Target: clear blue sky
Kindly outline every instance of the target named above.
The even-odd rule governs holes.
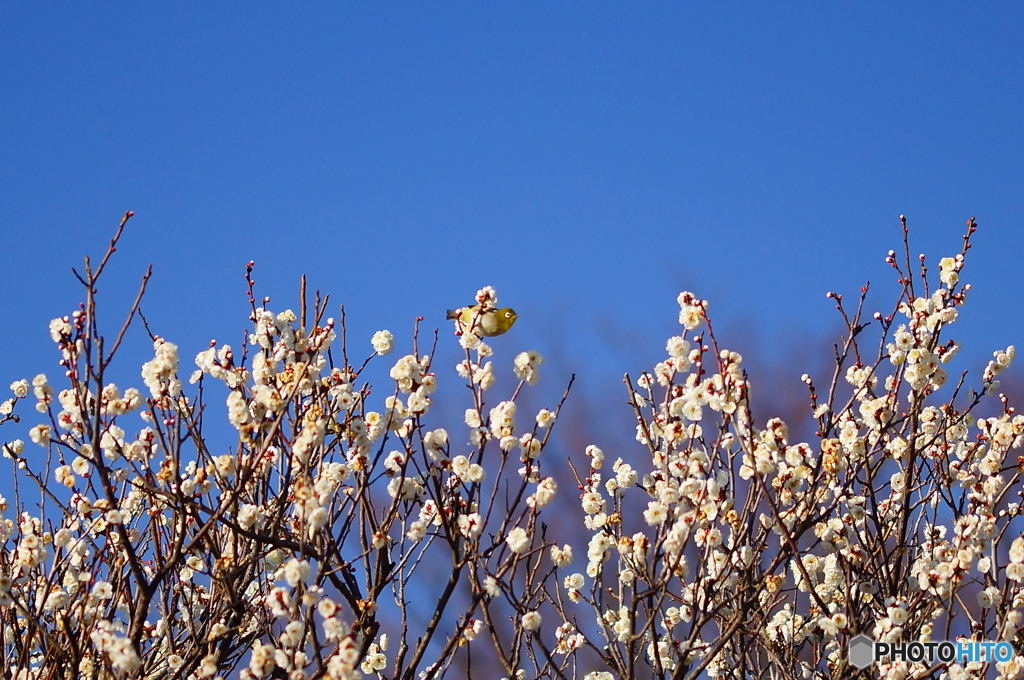
[[[146,308],[157,332],[181,344],[186,375],[193,355],[212,337],[237,344],[245,320],[244,262],[254,259],[259,293],[272,295],[274,310],[294,306],[299,273],[348,307],[353,342],[368,350],[371,332],[387,327],[406,342],[416,314],[449,336],[443,310],[466,303],[487,283],[523,315],[514,333],[494,343],[501,352],[538,347],[552,354],[551,370],[618,375],[655,362],[675,324],[676,294],[685,287],[708,299],[728,345],[742,345],[752,328],[770,349],[830,330],[834,315],[824,291],[855,292],[865,279],[893,290],[883,257],[899,241],[898,214],[908,214],[919,250],[936,258],[956,252],[965,218],[975,213],[981,226],[965,278],[976,286],[964,320],[977,357],[1024,338],[1021,253],[1024,194],[1024,8],[1014,3],[643,3],[103,3],[4,3],[0,12],[0,383],[56,368],[45,322],[72,309],[81,296],[69,272],[84,252],[99,254],[124,210],[136,213],[104,292],[113,303],[129,299],[146,264],[156,265]]]

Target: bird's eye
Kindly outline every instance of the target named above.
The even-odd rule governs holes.
[[[506,318],[510,318],[512,315],[512,313],[510,311],[506,311],[505,316]]]

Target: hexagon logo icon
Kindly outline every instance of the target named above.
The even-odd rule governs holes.
[[[848,660],[854,666],[860,669],[864,669],[871,665],[874,660],[874,641],[866,635],[860,634],[850,640],[848,648]]]

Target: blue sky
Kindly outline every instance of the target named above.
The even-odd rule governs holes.
[[[1024,213],[1024,10],[1017,4],[870,3],[504,3],[106,3],[7,3],[0,7],[0,341],[0,383],[56,368],[45,322],[72,309],[81,296],[69,271],[85,253],[99,254],[125,209],[136,213],[103,292],[112,322],[132,295],[146,263],[156,267],[145,309],[156,331],[181,345],[185,363],[212,338],[237,344],[245,321],[244,264],[255,259],[258,293],[271,296],[274,310],[294,306],[300,273],[348,309],[352,342],[368,350],[371,332],[386,327],[407,343],[416,315],[450,339],[443,315],[487,283],[523,315],[513,334],[494,342],[500,356],[535,346],[550,355],[548,370],[560,383],[571,369],[594,382],[651,366],[676,328],[676,294],[685,287],[708,299],[724,344],[780,356],[808,338],[827,337],[836,324],[827,289],[853,294],[869,278],[877,289],[894,290],[884,253],[899,244],[899,213],[909,217],[916,250],[936,258],[956,252],[965,219],[976,214],[981,227],[964,278],[976,287],[963,318],[969,357],[1024,339],[1021,254]]]

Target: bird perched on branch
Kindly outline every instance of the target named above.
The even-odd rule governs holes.
[[[456,321],[456,334],[461,335],[468,332],[480,337],[492,337],[504,334],[512,327],[518,316],[512,308],[483,308],[480,304],[453,310],[447,310],[447,319]]]

